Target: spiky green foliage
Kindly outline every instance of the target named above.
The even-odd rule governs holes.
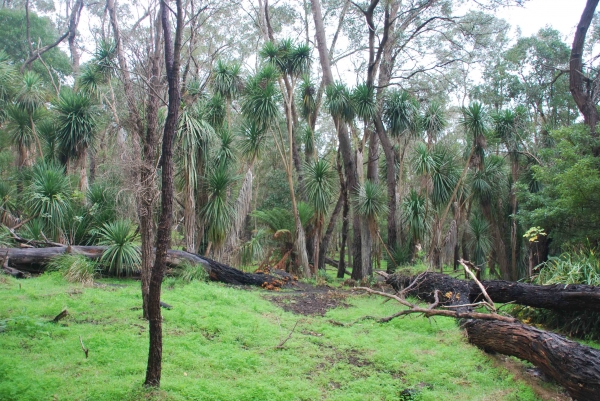
[[[116,43],[111,39],[104,40],[102,39],[96,44],[96,49],[93,56],[93,60],[98,67],[102,75],[107,78],[114,74],[117,67],[117,50]]]
[[[568,252],[564,252],[557,257],[550,257],[548,261],[541,266],[539,273],[534,280],[537,284],[543,285],[560,284],[584,284],[594,286],[600,286],[600,259],[597,254],[597,251],[588,247]]]
[[[10,61],[8,55],[2,50],[0,50],[0,125],[5,117],[5,106],[12,98],[16,89],[17,73],[16,69]]]
[[[402,205],[402,214],[408,228],[409,237],[413,245],[422,242],[429,231],[430,227],[429,221],[426,218],[425,211],[426,213],[426,203],[427,201],[424,196],[417,194],[419,193],[412,188],[408,195],[404,199]]]
[[[244,243],[241,248],[240,253],[240,264],[243,266],[247,266],[252,265],[254,261],[259,260],[264,257],[265,253],[265,247],[264,243],[268,232],[264,229],[257,229],[253,234],[250,240]]]
[[[11,214],[17,211],[17,202],[16,193],[14,189],[8,182],[4,182],[0,181],[0,223],[2,220],[2,218],[5,213],[9,213]]]
[[[97,64],[91,62],[84,65],[80,72],[79,76],[77,78],[78,86],[82,91],[91,95],[92,96],[99,96],[101,91],[101,87],[106,81],[104,76],[101,70]]]
[[[36,126],[37,135],[38,135],[42,142],[44,150],[44,159],[50,162],[56,162],[66,159],[61,149],[57,134],[57,126],[54,118],[43,118]]]
[[[63,89],[58,99],[55,103],[54,108],[57,114],[57,138],[60,144],[60,149],[67,157],[71,158],[78,159],[84,156],[87,149],[93,146],[98,122],[98,112],[89,96],[82,92],[75,92],[69,89]]]
[[[258,222],[264,225],[273,233],[277,235],[284,233],[289,234],[292,243],[295,231],[295,224],[293,212],[289,209],[279,208],[274,208],[266,210],[256,210],[251,213],[252,217],[256,218]],[[310,205],[304,202],[298,202],[298,213],[303,227],[306,227],[312,220],[314,216],[314,211]]]
[[[408,134],[413,136],[417,135],[420,131],[419,104],[408,92],[395,90],[389,93],[386,97],[384,103],[383,117],[389,131],[392,136],[398,136]]]
[[[217,136],[219,140],[219,146],[216,151],[215,158],[216,163],[222,165],[231,166],[236,162],[237,158],[237,153],[235,145],[235,134],[231,131],[227,129],[222,129],[217,132]]]
[[[353,107],[352,108],[351,94],[347,87],[341,82],[336,82],[335,84],[329,85],[325,88],[325,106],[334,118],[342,120],[346,122],[350,122],[354,119],[355,115]]]
[[[461,172],[461,167],[457,156],[452,149],[441,144],[435,146],[431,153],[433,161],[432,167],[430,171],[432,184],[432,190],[430,195],[432,203],[436,206],[446,205],[449,201],[452,194],[460,178]],[[463,198],[464,192],[464,185],[458,189],[457,195],[457,199]]]
[[[321,218],[326,214],[335,195],[335,189],[334,180],[336,177],[336,173],[327,159],[320,159],[316,161],[307,163],[303,166],[304,176],[304,183],[306,198],[313,208],[317,218]]]
[[[377,105],[375,101],[374,90],[372,86],[368,86],[365,84],[361,84],[356,87],[352,92],[351,96],[351,100],[352,106],[357,116],[363,120],[368,121],[372,119],[376,113],[377,109]]]
[[[208,99],[204,105],[204,114],[205,118],[214,129],[220,128],[223,124],[225,120],[227,113],[227,109],[225,101],[223,97],[217,93]]]
[[[205,119],[200,105],[197,103],[185,107],[180,111],[176,135],[178,165],[180,166],[180,174],[184,176],[187,183],[195,187],[198,180],[197,174],[202,165],[206,162],[209,141],[215,137],[215,132],[211,124]]]
[[[281,94],[276,82],[277,71],[271,66],[267,65],[248,81],[246,89],[242,98],[242,113],[247,120],[255,123],[262,129],[268,129],[276,120],[279,115],[279,106],[281,99]]]
[[[32,147],[36,141],[36,136],[31,126],[31,122],[35,124],[43,118],[45,113],[41,109],[37,108],[30,113],[24,108],[18,105],[9,105],[5,108],[6,122],[6,129],[13,143],[19,146],[26,148]]]
[[[362,216],[364,216],[374,221],[388,212],[387,203],[387,195],[385,189],[380,185],[370,180],[366,180],[364,184],[359,187],[356,195],[353,200],[356,212]]]
[[[118,276],[130,276],[139,270],[141,263],[141,252],[135,242],[139,240],[139,235],[134,226],[129,220],[118,220],[111,223],[105,223],[98,232],[99,240],[99,244],[109,246],[104,252],[100,260],[110,274]]]
[[[193,281],[208,281],[209,279],[208,274],[202,265],[185,262],[178,267],[176,274],[179,278],[185,282],[189,283]]]
[[[486,263],[487,257],[492,248],[492,242],[490,234],[490,225],[481,214],[476,213],[470,218],[467,230],[468,236],[468,240],[467,244],[473,253],[473,258],[477,266],[483,267]]]
[[[430,139],[434,141],[437,139],[437,135],[443,131],[448,124],[443,106],[439,102],[433,101],[426,106],[421,121],[422,127],[425,131]]]
[[[91,286],[94,284],[94,280],[98,274],[98,267],[96,263],[87,257],[82,255],[66,254],[53,257],[46,268],[50,271],[59,271],[67,281],[74,283],[79,283],[85,286]]]
[[[211,86],[214,92],[218,94],[225,99],[229,101],[236,98],[243,91],[243,81],[241,75],[241,68],[240,64],[232,63],[228,63],[222,60],[218,60],[216,65],[212,73],[211,82]]]
[[[462,116],[458,123],[465,129],[468,140],[474,150],[474,155],[478,156],[480,161],[478,165],[482,165],[484,156],[484,150],[487,145],[486,135],[489,129],[489,125],[488,116],[485,107],[480,102],[475,102],[466,107],[462,107]]]
[[[30,216],[36,216],[44,220],[45,223],[44,232],[56,241],[60,240],[64,220],[71,206],[70,193],[70,183],[64,172],[64,168],[53,163],[40,162],[33,166],[31,173],[31,183],[27,189],[26,203]]]
[[[15,99],[18,106],[29,113],[33,113],[38,107],[42,106],[46,98],[47,94],[43,84],[43,81],[40,75],[32,71],[26,71],[19,82],[19,87],[17,91]]]
[[[260,156],[262,150],[263,150],[266,138],[266,131],[259,126],[256,122],[250,121],[244,121],[239,131],[239,145],[242,155],[250,159],[254,159]]]
[[[505,162],[502,157],[494,155],[489,155],[484,161],[483,169],[479,169],[470,173],[470,183],[471,191],[476,198],[482,201],[490,201],[506,192],[507,186],[507,178],[505,168]]]
[[[309,116],[313,115],[316,110],[316,98],[317,90],[314,82],[311,81],[310,76],[305,74],[302,79],[298,87],[299,96],[296,97],[299,99],[300,104],[300,108],[301,114],[304,118],[308,118]]]
[[[210,171],[205,183],[205,189],[208,196],[208,200],[201,212],[204,218],[207,228],[208,239],[217,247],[221,245],[225,239],[234,215],[234,207],[231,200],[227,195],[228,190],[230,190],[233,184],[237,181],[238,177],[232,174],[227,165],[218,165]]]
[[[306,44],[296,44],[290,39],[285,39],[277,43],[267,42],[258,54],[267,62],[277,67],[281,73],[296,77],[308,71],[310,64],[310,47]]]

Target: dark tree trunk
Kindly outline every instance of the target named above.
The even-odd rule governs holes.
[[[345,252],[346,248],[348,233],[349,205],[347,193],[348,192],[344,191],[343,216],[342,230],[341,237],[340,252],[338,269],[337,278],[343,278],[346,270],[346,261],[345,263],[346,254]]]
[[[162,363],[162,319],[160,307],[161,286],[166,268],[167,252],[170,246],[173,202],[173,141],[176,133],[180,102],[180,55],[182,36],[184,25],[182,0],[176,0],[177,7],[175,36],[174,43],[172,42],[169,15],[169,9],[164,2],[161,2],[161,18],[164,37],[164,50],[168,88],[168,112],[163,134],[161,164],[162,168],[161,214],[157,232],[156,253],[149,289],[148,302],[148,313],[150,326],[149,335],[150,342],[145,386],[160,387]]]
[[[199,255],[183,251],[168,250],[166,264],[169,268],[176,269],[185,263],[202,266],[208,274],[211,280],[234,285],[249,285],[262,286],[270,284],[276,287],[294,280],[293,276],[281,271],[272,271],[273,275],[247,273]],[[47,265],[54,257],[68,253],[82,255],[94,260],[99,260],[107,246],[72,246],[70,247],[33,248],[0,248],[0,254],[2,258],[6,255],[9,261],[2,261],[11,268],[25,273],[38,274],[44,272]]]
[[[600,350],[594,349],[566,339],[562,336],[517,323],[509,323],[496,321],[470,320],[463,323],[462,327],[466,330],[469,342],[489,352],[495,352],[516,357],[531,362],[547,375],[566,388],[570,396],[577,400],[587,400],[592,401],[600,399]]]
[[[318,266],[319,269],[325,269],[325,260],[327,252],[331,239],[334,230],[336,225],[337,219],[344,203],[344,196],[341,191],[336,205],[332,213],[324,236],[320,244]]]
[[[547,375],[566,388],[573,399],[591,401],[600,399],[600,351],[568,340],[559,335],[547,332],[522,324],[488,320],[470,320],[461,320],[461,326],[465,329],[470,342],[488,352],[496,352],[517,357],[531,362]],[[435,302],[434,291],[439,290],[446,299],[443,303],[457,306],[470,302],[470,293],[473,288],[470,282],[454,279],[445,275],[434,273],[425,273],[410,293],[428,302]],[[394,285],[407,284],[413,280],[395,275]],[[459,312],[463,310],[468,311],[471,307],[455,308]],[[490,298],[494,299],[494,295],[489,292]]]
[[[584,117],[584,121],[590,128],[592,136],[597,137],[596,128],[599,118],[598,111],[592,95],[595,85],[592,79],[588,77],[583,68],[583,56],[585,40],[587,32],[591,24],[599,0],[587,0],[587,2],[577,27],[572,47],[570,61],[570,90],[574,100]],[[598,154],[598,149],[595,149],[593,153]]]
[[[584,285],[565,285],[559,284],[545,286],[498,280],[491,281],[481,281],[487,292],[494,302],[503,303],[514,303],[534,307],[566,311],[586,310],[593,311],[600,311],[600,287]],[[444,274],[428,272],[422,275],[414,293],[412,294],[429,301],[433,299],[433,290],[438,289],[444,293],[450,292],[455,293],[461,293],[461,301],[472,303],[484,300],[481,290],[476,282],[456,279]],[[390,275],[386,281],[398,291],[407,286],[414,278],[400,275]]]

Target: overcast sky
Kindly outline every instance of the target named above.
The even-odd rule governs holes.
[[[523,36],[530,36],[536,33],[540,28],[549,25],[571,38],[574,34],[574,30],[580,18],[586,4],[586,0],[531,0],[526,2],[524,7],[511,7],[499,11],[498,16],[506,20],[514,27],[519,26]],[[567,40],[569,45],[573,39]]]

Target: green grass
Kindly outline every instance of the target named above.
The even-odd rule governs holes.
[[[175,308],[163,311],[164,359],[161,391],[150,393],[143,389],[148,343],[147,323],[141,319],[139,282],[104,280],[109,284],[117,283],[124,286],[87,287],[67,282],[59,273],[50,273],[34,279],[22,280],[0,277],[0,332],[0,400],[304,400],[398,400],[405,389],[418,389],[412,400],[536,400],[533,391],[504,371],[494,368],[484,353],[469,345],[452,319],[409,317],[383,325],[369,319],[344,328],[329,321],[349,323],[365,315],[387,316],[398,309],[394,304],[375,297],[354,296],[345,300],[351,307],[332,310],[324,317],[306,317],[285,312],[264,298],[278,295],[257,290],[242,290],[217,284],[197,281],[184,285],[181,280],[168,279],[163,286],[163,300]],[[57,324],[47,323],[65,307],[70,314]],[[281,350],[275,348],[288,334],[298,320],[297,328]],[[79,335],[90,352],[87,360],[80,346]]]

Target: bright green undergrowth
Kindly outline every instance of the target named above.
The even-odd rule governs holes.
[[[161,391],[150,393],[142,388],[148,345],[147,323],[141,319],[139,283],[134,281],[103,280],[104,287],[86,287],[68,282],[58,273],[49,273],[38,278],[18,281],[11,278],[0,279],[0,400],[304,400],[536,400],[533,391],[504,371],[494,368],[484,353],[468,344],[452,319],[410,317],[382,325],[367,319],[350,326],[337,325],[331,322],[349,323],[366,315],[384,316],[396,312],[398,307],[375,297],[353,296],[344,300],[350,307],[331,310],[323,317],[293,315],[275,306],[266,297],[286,295],[258,290],[245,290],[199,281],[184,284],[181,280],[170,279],[163,287],[163,300],[173,306],[173,310],[163,310],[164,359]],[[66,307],[70,314],[57,324],[47,322]],[[297,328],[281,350],[275,348],[289,333],[298,321]],[[87,360],[80,346],[80,337],[90,352]]]

